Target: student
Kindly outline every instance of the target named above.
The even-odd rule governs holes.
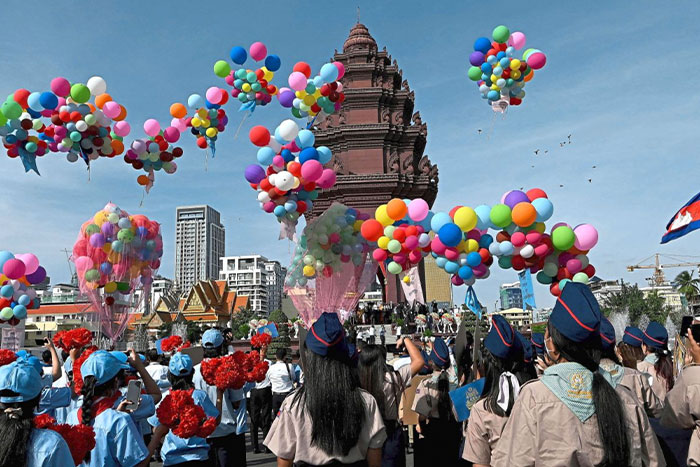
[[[385,346],[369,345],[364,347],[358,358],[358,370],[360,386],[371,394],[375,399],[379,408],[386,429],[387,439],[382,449],[382,466],[405,466],[405,442],[398,414],[399,402],[404,391],[410,386],[411,380],[423,367],[425,363],[420,351],[410,339],[402,338],[396,344],[397,350],[405,346],[410,358],[410,364],[401,367],[396,371],[386,363],[386,350]]]
[[[162,439],[162,447],[160,451],[164,466],[170,466],[174,465],[194,467],[207,467],[211,465],[209,461],[209,446],[205,438],[195,437],[184,439],[177,436],[159,422],[157,415],[153,415],[147,421],[153,426],[153,436],[149,445],[149,452],[154,453]],[[178,352],[171,357],[168,368],[168,379],[172,390],[192,390],[192,397],[195,404],[201,406],[207,417],[215,417],[218,423],[221,418],[221,410],[223,399],[223,390],[217,390],[216,407],[210,400],[207,393],[198,389],[194,389],[193,380],[193,368],[192,361],[189,355]],[[164,398],[169,392],[164,393]]]
[[[149,453],[139,432],[131,416],[124,412],[126,406],[133,401],[123,400],[117,409],[113,408],[115,403],[121,396],[119,389],[119,382],[128,365],[121,362],[111,354],[103,350],[97,350],[88,357],[80,368],[83,381],[81,407],[69,414],[67,423],[74,425],[80,424],[89,425],[94,428],[96,446],[89,452],[87,460],[81,465],[93,467],[114,466],[132,467],[149,465]]]
[[[616,336],[614,328],[607,318],[602,317],[600,330],[602,349],[600,367],[609,373],[611,377],[611,384],[615,387],[619,384],[629,389],[637,398],[644,408],[649,418],[661,416],[662,403],[655,394],[651,388],[648,378],[642,373],[635,369],[623,367],[615,351]]]
[[[33,428],[34,412],[38,405],[42,388],[41,376],[34,367],[19,360],[0,367],[0,440],[0,465],[5,466],[21,465],[31,467],[73,466],[74,462],[68,446],[61,436],[53,430]]]
[[[461,438],[461,428],[454,415],[451,401],[448,392],[456,387],[456,375],[452,374],[450,363],[449,349],[442,338],[438,337],[432,344],[432,351],[430,355],[431,365],[433,372],[431,377],[420,382],[416,389],[412,410],[419,414],[420,432],[424,438],[423,445],[435,450],[432,458],[436,465],[453,465],[459,458],[459,449]]]
[[[245,425],[240,425],[242,411],[244,419],[245,417],[246,407],[243,389],[237,390],[227,389],[223,394],[221,413],[221,420],[215,431],[207,439],[211,449],[210,456],[215,467],[246,466],[245,455],[246,451],[245,440]],[[212,328],[204,332],[201,338],[205,359],[218,357],[225,355],[224,339],[222,333],[217,329]],[[217,388],[206,383],[201,374],[201,363],[194,366],[193,384],[195,388],[204,391],[208,394],[210,401],[217,401]]]
[[[530,380],[535,379],[538,377],[535,364],[536,354],[530,339],[527,338],[519,332],[515,331],[516,335],[520,342],[523,352],[522,359],[516,361],[513,370],[513,372],[517,377],[521,385]]]
[[[643,332],[637,327],[629,326],[625,328],[623,337],[621,342],[617,344],[616,351],[620,360],[622,365],[628,368],[637,369],[638,363],[642,361],[644,357],[644,354],[642,350],[643,336]]]
[[[61,378],[62,372],[60,361],[57,352],[51,339],[45,338],[44,341],[44,347],[47,349],[43,351],[42,356],[44,371],[41,376],[50,376],[51,384]],[[48,377],[46,381],[50,380]]]
[[[151,377],[156,382],[162,394],[166,392],[170,389],[170,384],[168,380],[168,366],[162,364],[161,361],[162,360],[161,355],[158,354],[157,349],[153,348],[148,350],[146,354],[148,365],[146,366],[146,370]]]
[[[267,373],[265,379],[255,384],[251,391],[249,408],[251,423],[251,435],[254,452],[257,453],[261,452],[259,445],[258,430],[261,429],[263,434],[263,440],[265,439],[269,431],[272,421],[272,395],[271,382]],[[266,348],[261,349],[261,358],[264,358]],[[269,360],[265,359],[270,366],[273,363]]]
[[[271,381],[272,401],[272,416],[275,417],[284,400],[294,389],[295,376],[292,368],[290,364],[286,362],[287,350],[284,348],[278,348],[275,355],[276,361],[274,364],[270,365],[266,376]]]
[[[540,379],[529,382],[522,387],[501,437],[505,442],[498,443],[492,457],[492,466],[563,466],[567,465],[640,466],[664,465],[658,444],[643,409],[629,390],[621,386],[613,388],[606,379],[603,372],[598,371],[601,347],[600,330],[601,313],[595,298],[586,284],[570,282],[563,289],[550,316],[545,333],[545,351],[548,366]]]
[[[277,467],[307,467],[327,465],[345,465],[377,467],[381,466],[381,449],[386,439],[386,434],[376,401],[369,393],[360,388],[357,378],[349,364],[350,357],[343,327],[335,313],[323,313],[312,326],[303,344],[305,353],[304,358],[305,384],[284,401],[264,443],[277,457]]]
[[[668,333],[664,326],[652,320],[649,324],[643,334],[642,341],[643,339],[642,348],[644,355],[644,360],[638,363],[637,368],[640,372],[648,374],[651,378],[651,385],[654,392],[661,401],[663,401],[668,391],[672,389],[674,381],[673,376],[673,365],[671,355],[667,347],[668,341]]]
[[[537,377],[540,377],[543,372],[546,365],[544,359],[545,359],[544,344],[544,334],[535,332],[531,334],[530,341],[532,345],[535,352],[534,361],[535,368]]]
[[[73,411],[78,409],[82,404],[82,397],[74,391],[74,384],[72,366],[73,361],[77,360],[80,354],[80,349],[71,349],[69,357],[64,360],[63,369],[63,376],[66,380],[66,386],[70,392],[70,400],[68,405],[64,407],[58,407],[54,410],[52,415],[58,425],[67,423],[68,415]]]
[[[119,388],[121,395],[115,402],[114,407],[116,409],[126,396],[128,388],[128,381],[132,379],[141,379],[143,386],[137,408],[133,411],[129,412],[136,425],[139,432],[144,438],[145,443],[149,441],[151,433],[151,426],[148,422],[148,418],[155,413],[155,406],[161,399],[162,395],[158,386],[147,371],[144,363],[144,359],[132,349],[130,350],[131,356],[128,358],[126,353],[118,351],[111,352],[119,361],[128,367],[120,378],[119,384]]]
[[[483,343],[482,360],[485,382],[481,398],[472,406],[468,421],[462,457],[476,466],[491,466],[491,455],[499,440],[520,390],[522,383],[515,374],[515,370],[524,358],[523,342],[503,316],[495,314],[492,319],[492,326]]]

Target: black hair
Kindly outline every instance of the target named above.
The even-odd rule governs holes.
[[[47,349],[42,352],[42,359],[44,363],[48,364],[52,363],[52,357],[51,352]]]
[[[405,388],[401,388],[401,382],[394,369],[386,364],[386,347],[379,345],[370,345],[365,346],[362,352],[359,353],[357,369],[360,386],[371,394],[375,399],[379,408],[380,413],[384,416],[386,405],[386,397],[384,393],[384,384],[387,372],[390,376],[393,390],[398,410],[398,405],[399,397]]]
[[[282,361],[286,358],[287,354],[287,352],[286,348],[282,347],[281,347],[275,352],[275,356],[277,360],[281,360]]]
[[[657,361],[654,365],[654,368],[657,375],[664,381],[667,391],[670,391],[674,387],[673,363],[671,354],[667,347],[661,348],[647,346],[647,348],[657,356]]]
[[[219,357],[223,355],[223,345],[218,347],[213,348],[205,347],[203,350],[203,357],[206,358],[215,358]]]
[[[158,350],[154,348],[147,350],[146,356],[148,361],[151,362],[155,362],[159,363],[161,360],[161,358],[157,351]]]
[[[577,362],[593,373],[592,394],[600,437],[604,453],[603,462],[599,465],[603,467],[609,467],[629,465],[630,446],[627,434],[625,413],[621,399],[615,390],[604,378],[598,370],[602,347],[599,333],[594,335],[588,340],[583,342],[575,342],[567,338],[554,327],[550,319],[547,328],[553,344],[563,358],[570,362]]]
[[[61,350],[61,360],[65,362],[70,355],[69,352],[65,351],[66,350]]]
[[[311,443],[329,455],[340,454],[344,456],[356,445],[366,420],[366,410],[357,375],[346,362],[317,354],[306,349],[307,344],[303,343],[305,351],[305,384],[293,394],[292,406],[299,404],[307,411],[311,422]]]
[[[617,348],[622,356],[622,362],[623,366],[634,369],[637,369],[637,362],[643,360],[644,356],[642,349],[639,347],[632,346],[622,341],[617,344]]]
[[[523,383],[515,372],[518,362],[522,360],[522,354],[521,352],[511,358],[505,359],[495,356],[487,349],[482,345],[482,355],[481,362],[483,366],[485,379],[484,388],[482,392],[482,399],[485,399],[485,406],[488,411],[500,417],[506,417],[510,415],[513,406],[515,402],[514,391],[510,379],[508,379],[508,383],[510,390],[510,396],[507,408],[505,412],[497,403],[500,391],[500,380],[501,374],[507,371],[515,374],[521,385]]]
[[[40,395],[28,401],[13,403],[0,403],[0,437],[3,441],[0,444],[0,465],[14,467],[23,467],[27,465],[27,458],[30,438],[33,425],[34,410],[39,405]],[[19,394],[9,390],[0,391],[0,396],[7,397],[15,397]],[[9,409],[19,409],[19,412],[5,412]]]
[[[601,359],[608,359],[612,361],[617,365],[621,365],[621,364],[620,360],[615,351],[615,346],[614,346],[607,348],[603,348],[601,352]]]
[[[449,378],[446,369],[439,367],[432,359],[430,362],[433,371],[440,371],[440,374],[437,380],[438,402],[438,410],[439,418],[444,421],[453,421],[455,420],[452,408],[452,403],[449,394],[450,389],[449,384]]]
[[[111,390],[116,389],[118,382],[124,379],[124,370],[120,370],[115,376],[103,384],[97,385],[95,377],[91,375],[83,377],[83,385],[81,391],[83,397],[82,410],[82,424],[87,425],[92,425],[94,418],[92,412],[92,407],[94,400],[105,395]]]
[[[169,371],[167,375],[168,380],[171,385],[171,390],[188,390],[194,388],[193,381],[193,372],[187,375],[174,375]]]
[[[466,341],[465,346],[460,355],[459,361],[456,362],[459,376],[464,375],[463,384],[468,384],[474,380],[474,375],[472,374],[473,358],[472,354],[473,350],[474,340],[473,336],[470,331],[466,331]]]

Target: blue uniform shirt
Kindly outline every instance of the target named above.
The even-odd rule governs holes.
[[[27,467],[43,467],[66,466],[73,466],[74,462],[68,446],[64,439],[59,434],[52,430],[44,429],[32,429],[27,452]]]
[[[209,459],[209,446],[204,438],[196,437],[185,439],[179,437],[170,432],[165,437],[160,451],[164,466],[167,466],[192,461],[201,461]],[[210,417],[218,417],[219,412],[209,398],[206,392],[201,390],[195,389],[192,394],[193,399],[196,404],[202,407],[206,415]],[[154,428],[160,425],[156,414],[148,418],[148,421]],[[167,393],[163,394],[164,399]]]
[[[67,423],[67,419],[69,414],[82,406],[82,396],[74,397],[71,396],[68,406],[55,408],[53,412],[53,416],[57,424],[63,424]]]
[[[69,406],[71,399],[71,389],[67,387],[57,388],[46,387],[42,390],[39,405],[35,413],[38,415],[41,414],[48,414],[55,418],[55,410],[57,409]]]
[[[143,461],[148,455],[148,450],[130,415],[111,409],[107,409],[95,417],[93,425],[95,435],[96,447],[91,451],[90,462],[81,464],[84,467],[132,467]],[[69,414],[67,422],[72,425],[80,424],[75,410]]]
[[[243,389],[235,390],[229,389],[224,392],[221,421],[217,428],[209,438],[223,437],[232,434],[237,434],[244,433],[247,429],[247,425],[243,427],[238,426],[242,418],[245,422],[245,392]],[[217,387],[209,385],[205,382],[201,374],[201,363],[194,366],[193,384],[195,388],[203,391],[207,394],[210,401],[216,401],[217,395]],[[237,410],[234,406],[235,402],[241,402]]]
[[[135,423],[138,430],[141,435],[150,433],[150,426],[147,421],[149,417],[155,414],[155,404],[151,395],[143,394],[142,393],[139,406],[135,411],[130,414]],[[126,395],[126,390],[124,387],[121,396],[116,401],[113,407],[116,410],[121,402],[123,401]]]

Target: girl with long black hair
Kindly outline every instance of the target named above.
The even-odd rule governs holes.
[[[644,411],[630,391],[622,386],[614,388],[599,367],[601,351],[600,324],[602,315],[595,299],[587,285],[571,282],[563,288],[547,324],[545,342],[548,366],[540,379],[529,382],[522,387],[501,437],[509,442],[498,443],[492,457],[492,465],[500,466],[565,465],[593,465],[606,467],[663,465],[658,443]]]
[[[431,377],[420,382],[416,389],[412,410],[419,414],[420,432],[424,439],[423,445],[433,448],[431,459],[437,465],[454,465],[458,462],[461,439],[461,426],[455,417],[453,405],[449,396],[449,391],[456,388],[456,375],[448,374],[451,367],[449,349],[441,337],[435,339],[430,357],[433,372]],[[450,382],[452,376],[455,384]]]
[[[379,409],[375,400],[369,393],[361,388],[355,371],[350,366],[350,357],[343,327],[335,313],[323,313],[310,329],[303,344],[305,384],[285,399],[264,443],[277,457],[277,466],[282,467],[301,466],[344,465],[380,467],[382,458],[381,449],[386,439],[386,434]]]
[[[652,388],[654,392],[661,401],[665,400],[666,393],[672,389],[674,384],[672,356],[668,348],[668,333],[664,326],[657,322],[651,321],[643,334],[643,338],[642,348],[644,355],[644,360],[637,365],[637,369],[643,373],[650,375],[652,383]]]
[[[484,371],[485,383],[481,399],[472,406],[468,420],[462,457],[476,466],[491,466],[491,454],[499,440],[520,390],[521,384],[525,382],[519,380],[515,373],[516,369],[523,366],[524,352],[522,341],[504,317],[495,314],[492,319],[492,326],[483,343],[481,365]]]
[[[387,431],[387,440],[383,447],[382,454],[382,463],[383,467],[398,466],[405,466],[405,445],[403,431],[399,422],[398,406],[402,394],[410,385],[411,379],[420,372],[425,363],[420,351],[416,345],[410,339],[403,337],[396,342],[397,350],[404,346],[410,357],[410,364],[395,370],[386,363],[386,348],[381,345],[366,345],[359,354],[358,365],[358,373],[361,387],[374,396],[382,416]]]
[[[0,465],[6,467],[34,467],[73,466],[74,462],[68,446],[62,437],[56,431],[35,428],[33,423],[34,411],[38,407],[42,389],[41,375],[32,366],[20,361],[16,361],[0,367],[0,441]]]
[[[125,412],[127,405],[133,402],[125,400],[114,410],[114,404],[121,395],[119,391],[119,383],[123,372],[129,365],[121,363],[116,357],[103,350],[97,350],[87,358],[80,368],[83,384],[81,392],[83,398],[81,407],[69,414],[67,423],[74,425],[81,424],[90,425],[94,428],[96,446],[88,455],[88,459],[82,464],[87,467],[118,466],[128,467],[149,465],[149,453],[139,432],[131,416]]]

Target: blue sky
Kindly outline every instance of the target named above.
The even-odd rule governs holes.
[[[554,221],[595,224],[601,240],[590,256],[601,277],[643,282],[650,272],[628,273],[624,267],[657,252],[700,256],[695,234],[663,246],[658,244],[670,215],[698,191],[696,136],[700,95],[693,83],[698,56],[697,25],[699,2],[611,2],[606,6],[570,2],[503,2],[495,9],[473,1],[430,4],[423,2],[269,2],[245,6],[239,2],[121,1],[104,7],[88,1],[42,2],[41,7],[28,8],[25,1],[3,2],[3,32],[7,43],[0,51],[0,97],[19,89],[45,90],[55,75],[84,83],[92,74],[105,77],[110,95],[127,107],[133,135],[141,136],[142,123],[149,117],[169,121],[168,105],[223,82],[212,73],[215,60],[228,57],[230,47],[262,41],[284,61],[274,83],[281,84],[295,62],[304,59],[316,70],[341,47],[356,19],[356,5],[361,6],[361,21],[398,62],[416,95],[416,106],[429,129],[426,152],[440,168],[439,196],[433,209],[448,210],[455,205],[494,204],[506,190],[537,186],[547,191],[555,206]],[[63,248],[71,248],[81,223],[111,200],[131,213],[142,213],[162,223],[165,255],[160,273],[173,277],[175,206],[207,203],[220,211],[227,231],[227,255],[258,253],[288,263],[293,245],[277,240],[278,226],[272,216],[262,213],[241,173],[256,156],[246,136],[251,125],[275,126],[287,115],[276,105],[261,108],[243,124],[239,138],[233,138],[241,117],[229,103],[230,124],[217,143],[217,154],[205,170],[205,155],[186,134],[176,175],[157,174],[156,185],[139,208],[143,190],[134,182],[138,173],[120,159],[94,162],[89,182],[83,163],[70,164],[62,155],[50,154],[38,160],[42,176],[24,173],[19,161],[0,156],[3,224],[0,230],[0,249],[36,253],[55,282],[69,279]],[[466,75],[473,39],[488,34],[499,23],[526,33],[529,45],[547,52],[548,64],[527,86],[523,105],[496,119]],[[493,268],[490,279],[478,283],[477,294],[491,309],[501,282],[515,280],[515,274]],[[552,304],[546,287],[536,285],[539,305]],[[573,144],[560,148],[569,133]]]

